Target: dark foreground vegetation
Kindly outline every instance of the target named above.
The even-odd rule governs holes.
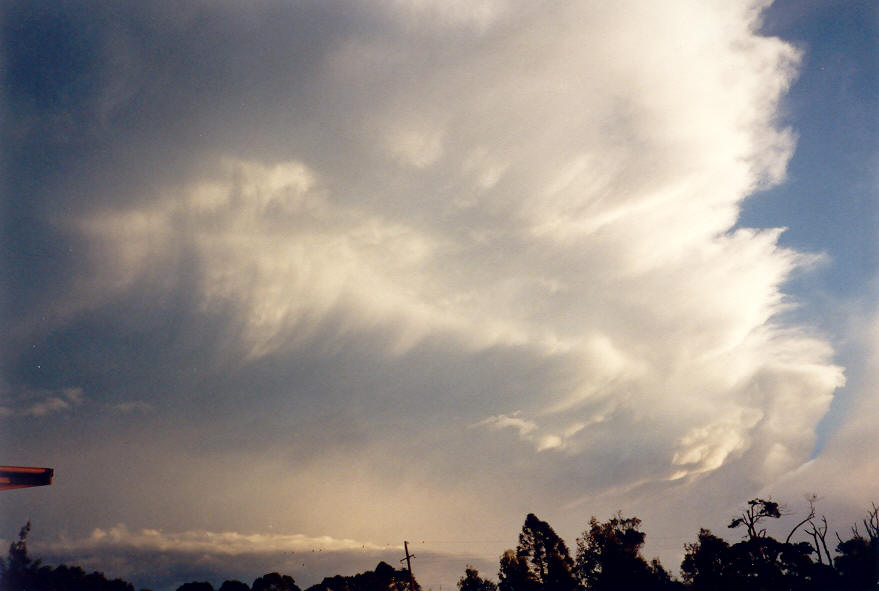
[[[729,528],[741,532],[741,540],[732,544],[706,529],[701,529],[695,542],[684,544],[685,556],[680,566],[681,580],[676,579],[655,559],[648,561],[640,553],[647,535],[640,530],[641,520],[618,513],[602,523],[593,517],[577,542],[574,556],[548,523],[531,514],[527,516],[516,547],[501,554],[497,583],[481,577],[476,569],[468,566],[458,582],[459,591],[856,591],[879,590],[879,508],[874,503],[862,522],[853,526],[845,539],[835,532],[830,540],[827,519],[816,515],[812,498],[809,513],[786,534],[783,541],[767,535],[766,520],[781,518],[783,510],[777,502],[758,498],[747,502],[747,507],[730,521]],[[19,539],[11,544],[6,560],[0,558],[0,591],[135,591],[132,583],[119,579],[108,580],[102,572],[87,573],[77,566],[46,566],[28,556],[26,542],[30,522],[19,532]],[[329,577],[304,591],[422,591],[409,572],[380,562],[374,570],[354,575]],[[208,582],[192,582],[181,585],[176,591],[301,591],[292,577],[275,572],[256,578],[251,585],[235,580],[225,580],[217,590]]]
[[[696,542],[685,544],[685,556],[680,566],[682,580],[675,580],[656,558],[648,562],[640,553],[647,535],[640,530],[641,521],[635,517],[624,517],[621,512],[602,523],[593,517],[577,541],[576,554],[572,557],[564,543],[547,523],[530,514],[525,520],[516,550],[508,550],[500,559],[498,591],[668,591],[672,590],[727,591],[854,591],[879,589],[879,509],[874,505],[860,524],[851,528],[851,537],[845,540],[835,533],[834,554],[829,551],[827,519],[816,515],[812,497],[809,513],[787,533],[783,542],[766,534],[765,521],[782,517],[781,505],[770,500],[752,499],[742,513],[732,518],[728,528],[743,532],[741,541],[731,544],[706,529],[700,530]],[[491,591],[491,584],[479,579],[478,572],[467,570],[460,591]]]

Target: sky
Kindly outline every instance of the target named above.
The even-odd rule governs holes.
[[[53,467],[52,486],[4,492],[0,498],[0,538],[10,541],[28,518],[33,524],[30,548],[49,562],[69,561],[161,591],[191,580],[245,579],[279,569],[303,586],[402,559],[402,540],[412,541],[415,574],[424,587],[451,589],[468,562],[492,577],[529,511],[548,521],[572,548],[592,515],[604,520],[618,510],[642,518],[649,555],[673,570],[701,526],[728,535],[727,520],[754,496],[771,496],[801,515],[812,492],[833,526],[844,533],[878,497],[879,247],[879,9],[874,2],[814,0],[527,3],[402,0],[380,3],[199,1],[173,5],[141,1],[99,4],[20,2],[5,7],[2,19],[3,141],[0,397],[0,458],[4,464]]]

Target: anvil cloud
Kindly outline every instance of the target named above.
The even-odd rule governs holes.
[[[44,499],[44,513],[84,540],[121,522],[140,530],[237,532],[198,540],[217,547],[264,534],[361,540],[510,538],[526,510],[569,521],[558,530],[575,534],[588,517],[623,507],[686,537],[699,529],[696,522],[671,525],[674,503],[702,499],[693,519],[727,510],[809,463],[819,425],[844,378],[829,338],[790,312],[798,303],[784,290],[788,279],[827,261],[779,243],[783,228],[746,228],[738,223],[743,200],[783,181],[797,133],[780,122],[780,101],[797,76],[801,50],[759,32],[763,2],[465,3],[190,3],[176,11],[142,2],[82,11],[17,4],[8,17],[10,130],[10,198],[4,222],[20,246],[8,256],[9,298],[1,420],[10,423],[6,452],[57,466],[59,500]]]

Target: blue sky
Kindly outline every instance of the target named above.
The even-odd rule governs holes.
[[[644,2],[523,4],[482,2],[188,4],[178,9],[143,2],[96,6],[17,3],[4,17],[2,316],[5,334],[0,369],[0,427],[4,463],[54,467],[52,487],[5,493],[0,501],[0,534],[10,538],[27,517],[34,521],[33,547],[49,559],[73,561],[159,589],[194,578],[251,580],[269,569],[290,572],[301,585],[397,560],[402,539],[419,540],[416,574],[432,588],[453,584],[469,561],[491,574],[529,511],[548,521],[572,545],[592,514],[604,519],[619,509],[644,519],[648,548],[672,569],[700,526],[723,530],[727,517],[754,495],[772,495],[801,511],[810,492],[841,532],[875,499],[879,311],[877,307],[877,7],[870,2]]]
[[[858,345],[852,346],[847,335],[848,314],[853,306],[859,314],[868,313],[876,300],[876,280],[879,255],[876,230],[879,225],[876,206],[877,181],[877,95],[879,88],[876,43],[877,6],[869,2],[774,2],[765,14],[763,31],[781,37],[805,50],[796,81],[784,98],[780,117],[795,127],[798,137],[797,149],[788,167],[788,180],[744,202],[740,225],[787,227],[780,243],[799,249],[827,254],[828,261],[804,276],[792,279],[786,289],[797,297],[803,315],[833,337],[843,358],[859,356]],[[819,447],[851,408],[849,390],[838,390],[830,411],[819,429]],[[861,379],[857,362],[847,371],[851,379]]]

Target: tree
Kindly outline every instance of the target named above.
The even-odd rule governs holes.
[[[728,563],[729,544],[724,540],[716,536],[709,530],[702,528],[698,536],[697,542],[685,545],[686,553],[681,565],[681,573],[684,580],[691,588],[698,590],[715,590],[720,591],[731,588],[731,584]]]
[[[574,565],[567,547],[563,540],[557,535],[548,523],[539,519],[533,514],[528,514],[519,537],[516,555],[524,559],[531,576],[544,591],[575,591],[579,586],[573,573]]]
[[[409,591],[409,576],[408,571],[401,569],[396,569],[382,560],[373,571],[367,571],[351,576],[343,576],[339,575],[325,578],[319,583],[310,587],[305,591]],[[421,589],[416,580],[415,585],[417,591]]]
[[[238,580],[225,580],[220,587],[218,591],[251,591],[250,587],[245,583]]]
[[[847,589],[858,590],[879,589],[879,508],[873,503],[866,517],[862,522],[866,531],[862,534],[857,525],[852,527],[852,537],[847,540],[842,540],[837,533],[839,543],[836,548],[839,554],[834,560],[834,564]]]
[[[465,575],[459,580],[457,584],[459,591],[497,591],[497,586],[493,581],[481,578],[477,570],[468,564],[465,569]]]
[[[55,568],[41,565],[41,561],[32,559],[28,555],[26,540],[32,526],[29,521],[19,532],[18,540],[10,545],[7,560],[0,559],[0,590],[5,591],[135,591],[130,582],[119,579],[108,580],[102,572],[87,573],[77,566],[70,567],[63,564]]]
[[[759,522],[766,518],[781,518],[781,510],[779,504],[770,500],[756,498],[748,501],[749,507],[739,516],[733,517],[728,527],[733,529],[743,525],[747,528],[747,536],[751,539],[759,537],[763,537],[767,534],[765,529],[757,529]]]
[[[653,580],[652,585],[656,590],[667,591],[685,591],[685,586],[681,582],[673,578],[671,574],[664,568],[658,558],[653,558],[650,563],[650,569],[653,575]]]
[[[589,528],[577,540],[576,574],[584,588],[590,591],[615,590],[613,591],[660,589],[674,585],[657,559],[651,565],[641,556],[640,551],[646,536],[639,529],[641,521],[637,517],[625,518],[620,511],[607,521],[601,524],[594,516],[590,519]]]
[[[744,526],[746,530],[745,539],[731,545],[704,529],[700,531],[697,543],[685,545],[686,554],[680,568],[684,579],[692,589],[720,591],[746,589],[753,591],[823,591],[829,589],[856,589],[849,583],[843,584],[836,571],[822,560],[822,546],[825,555],[829,556],[824,539],[827,528],[826,519],[822,518],[823,526],[815,524],[814,494],[809,498],[810,510],[807,516],[796,524],[783,542],[776,540],[760,524],[764,519],[781,517],[781,511],[777,503],[757,498],[748,502],[748,508],[730,522],[730,528]],[[805,533],[812,537],[814,544],[805,541],[791,542],[794,533],[806,523]],[[817,554],[818,562],[812,559],[812,553]]]
[[[499,591],[539,591],[540,587],[538,582],[531,572],[526,558],[519,555],[512,550],[506,550],[500,559],[499,578],[498,587]]]
[[[2,591],[15,591],[32,587],[32,582],[39,568],[40,560],[34,561],[28,556],[26,539],[31,529],[31,524],[29,520],[19,531],[18,540],[11,543],[8,552],[8,558],[4,560],[0,559],[0,583],[2,583]]]
[[[252,591],[300,591],[293,578],[288,575],[282,575],[277,572],[271,572],[255,579],[251,587]],[[207,590],[191,590],[194,591],[209,591]]]
[[[178,587],[176,591],[214,591],[213,585],[209,582],[205,581],[199,582],[188,582],[183,584]]]
[[[848,540],[842,541],[837,546],[838,555],[834,561],[835,566],[847,589],[856,590],[879,589],[879,547],[875,542],[871,542],[862,536],[857,535]]]

